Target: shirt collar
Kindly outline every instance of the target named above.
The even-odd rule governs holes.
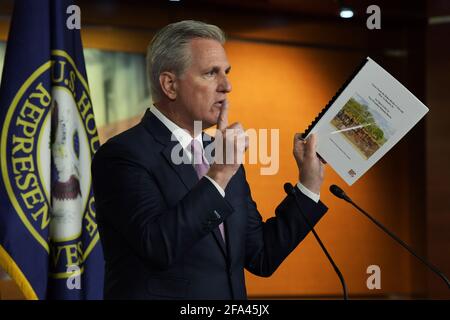
[[[192,138],[188,131],[180,127],[168,118],[153,105],[150,107],[150,111],[167,127],[172,134],[172,136],[176,138],[180,143],[183,149],[187,149],[191,142]],[[202,134],[198,134],[195,138],[200,144],[203,148]]]

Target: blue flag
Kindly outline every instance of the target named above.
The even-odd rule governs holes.
[[[73,5],[73,1],[59,0],[16,0],[12,17],[6,51],[0,94],[0,263],[18,285],[27,299],[101,299],[103,290],[103,273],[104,263],[95,216],[95,211],[90,172],[91,160],[99,144],[88,85],[78,21],[80,17],[79,7]]]

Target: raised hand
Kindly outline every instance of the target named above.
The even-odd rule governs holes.
[[[317,136],[312,133],[306,141],[300,138],[302,134],[298,133],[294,135],[293,152],[299,171],[299,178],[301,183],[312,192],[319,194],[324,177],[324,166],[323,162],[316,153]]]
[[[215,142],[215,159],[208,172],[207,175],[213,179],[224,189],[234,174],[236,173],[243,161],[244,154],[248,147],[248,138],[245,134],[243,126],[237,122],[229,126],[228,125],[228,105],[226,102],[220,112],[217,125],[217,129],[214,144]]]

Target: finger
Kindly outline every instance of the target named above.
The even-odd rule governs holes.
[[[240,151],[244,152],[246,149],[248,145],[248,138],[246,134],[242,132],[237,134],[237,140],[239,141]]]
[[[305,149],[305,143],[302,137],[302,134],[298,133],[297,132],[294,136],[294,142],[293,140],[294,146],[294,155],[297,154],[298,160],[301,162],[303,162],[304,155]]]
[[[243,127],[241,123],[237,122],[234,123],[227,128],[228,129],[234,130],[238,132],[243,132]]]
[[[308,156],[312,156],[316,154],[316,150],[317,138],[316,134],[312,133],[307,140],[305,147],[305,155]]]
[[[224,130],[228,125],[228,103],[229,102],[225,101],[220,111],[218,120],[217,124],[217,128],[220,130]]]
[[[298,140],[303,140],[302,135],[301,133],[295,133],[294,138],[294,143]]]
[[[245,142],[243,133],[239,132],[236,128],[235,130],[234,128],[232,136],[233,138],[234,150],[233,157],[234,159],[233,164],[238,164],[242,163],[242,159],[244,150]]]

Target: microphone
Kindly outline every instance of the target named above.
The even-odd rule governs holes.
[[[331,185],[330,188],[330,190],[333,194],[334,195],[339,198],[346,200],[346,201],[351,203],[352,201],[341,188],[336,185]]]
[[[333,267],[333,268],[340,280],[343,290],[344,301],[348,299],[347,287],[343,276],[339,269],[325,247],[322,242],[312,225],[305,214],[301,208],[300,201],[299,201],[297,192],[301,192],[297,188],[293,187],[291,183],[284,183],[284,189],[288,196],[293,196],[295,200],[296,205],[302,216],[303,217],[318,243],[325,254],[327,258]]]
[[[381,229],[418,259],[432,271],[440,277],[447,285],[450,289],[450,283],[447,277],[438,269],[424,258],[419,255],[410,247],[403,241],[390,231],[384,226],[356,204],[351,199],[341,188],[336,185],[331,185],[329,190],[333,195],[350,203]]]

